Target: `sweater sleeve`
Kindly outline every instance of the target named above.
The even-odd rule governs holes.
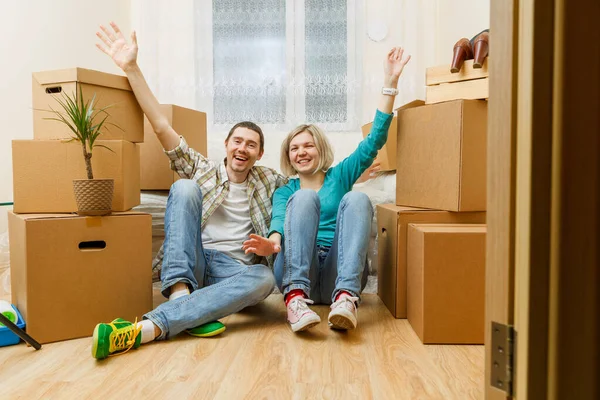
[[[288,199],[292,195],[292,191],[288,183],[288,185],[280,187],[275,191],[273,196],[272,215],[271,222],[269,230],[267,237],[276,232],[280,233],[283,237],[284,231],[284,226],[287,203]]]
[[[371,131],[367,137],[362,140],[355,151],[334,167],[342,182],[349,191],[352,186],[365,170],[370,166],[377,155],[377,153],[387,141],[389,127],[393,118],[393,114],[386,114],[377,109]]]

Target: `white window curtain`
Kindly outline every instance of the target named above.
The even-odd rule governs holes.
[[[213,35],[212,44],[213,54],[214,120],[215,124],[232,125],[244,119],[264,124],[283,124],[286,119],[286,84],[289,79],[286,75],[286,0],[212,0],[212,27]],[[206,7],[197,1],[195,11],[199,14],[206,12]],[[211,47],[210,43],[199,41],[196,45]]]
[[[291,129],[299,124],[308,122],[321,124],[327,130],[353,130],[358,128],[356,90],[349,94],[349,88],[355,89],[356,83],[355,74],[357,59],[355,31],[347,28],[354,25],[354,1],[338,0],[212,0],[212,10],[207,10],[206,2],[195,2],[196,16],[212,13],[212,42],[199,40],[196,46],[213,48],[213,101],[215,125],[231,125],[241,120],[251,120],[276,129]]]
[[[358,75],[361,66],[359,40],[355,34],[356,2],[352,0],[180,0],[174,2],[156,0],[132,1],[133,26],[140,30],[140,63],[161,102],[174,102],[206,111],[210,128],[222,130],[241,120],[251,120],[259,123],[267,129],[288,130],[303,122],[318,123],[326,130],[343,131],[360,129],[361,102]]]

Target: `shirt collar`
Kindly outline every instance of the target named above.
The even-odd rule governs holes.
[[[229,179],[226,168],[226,157],[219,165],[219,172],[221,184],[225,184],[224,183],[229,181]],[[255,166],[253,166],[250,170],[247,179],[249,185],[254,185],[254,184],[258,178],[255,170]]]

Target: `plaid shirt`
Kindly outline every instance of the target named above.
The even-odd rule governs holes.
[[[207,221],[214,212],[223,202],[229,192],[229,181],[224,160],[218,163],[208,159],[196,151],[190,148],[184,138],[182,137],[179,145],[173,150],[165,151],[171,162],[171,168],[178,173],[181,178],[195,180],[200,185],[203,196],[201,227],[204,228]],[[249,171],[247,192],[250,206],[250,216],[253,228],[257,235],[268,237],[272,206],[271,199],[274,192],[277,188],[287,183],[287,178],[279,174],[275,170],[261,166],[255,166]],[[153,263],[153,268],[160,268],[163,257],[163,250],[162,246]],[[272,256],[267,261],[269,266],[272,266]],[[262,262],[261,258],[257,258],[256,262]]]

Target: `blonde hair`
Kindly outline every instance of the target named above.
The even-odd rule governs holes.
[[[292,165],[289,156],[290,143],[294,137],[301,133],[306,132],[312,135],[315,142],[315,146],[320,156],[320,160],[315,172],[320,171],[327,171],[334,161],[334,155],[330,143],[322,130],[315,125],[301,125],[297,127],[288,134],[281,147],[280,162],[281,171],[286,176],[292,176],[297,174],[296,170]]]

